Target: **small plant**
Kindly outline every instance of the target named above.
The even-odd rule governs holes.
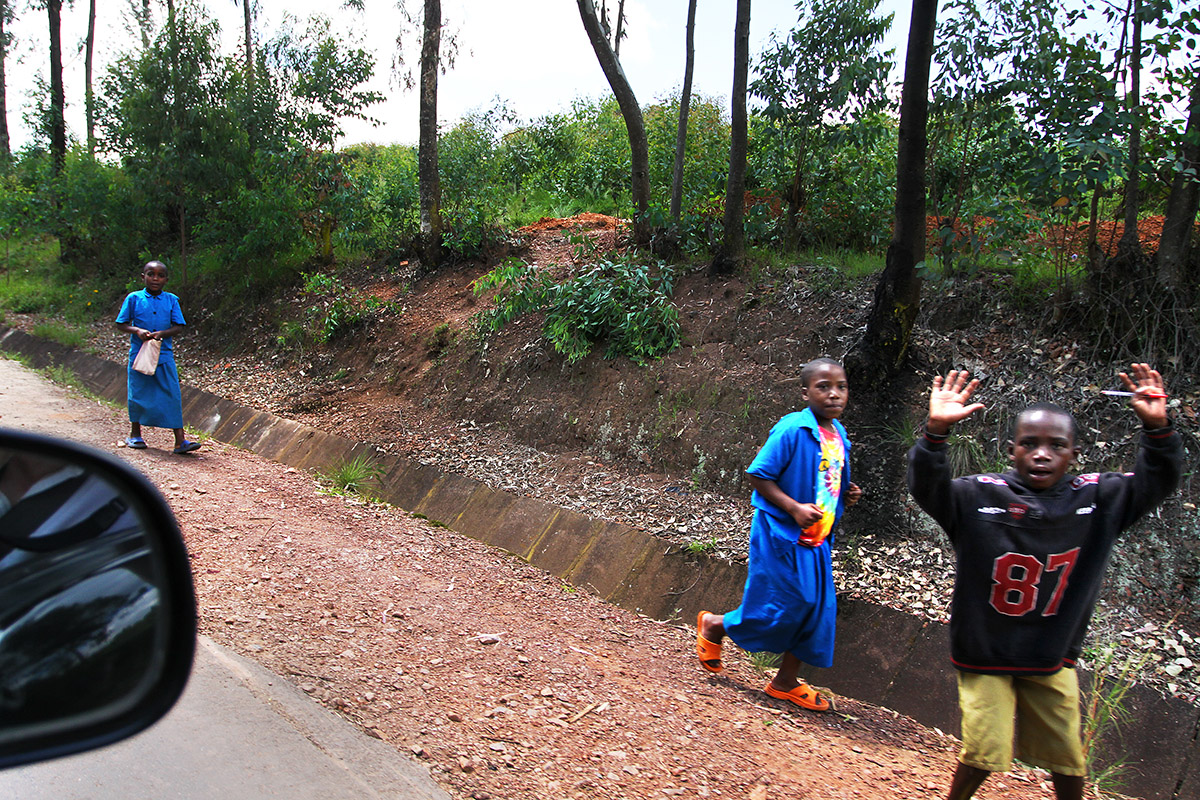
[[[719,545],[719,543],[715,535],[711,535],[706,539],[694,539],[685,544],[683,549],[688,553],[692,555],[698,555],[708,553],[715,552]]]
[[[297,321],[285,321],[280,326],[280,331],[276,338],[276,342],[279,347],[295,351],[295,355],[299,358],[303,358],[304,348],[308,341],[308,336],[304,325]]]
[[[456,342],[459,332],[452,329],[449,323],[443,322],[435,327],[425,342],[427,351],[432,358],[440,358]]]
[[[947,458],[953,474],[958,475],[994,472],[1002,472],[1005,468],[1005,464],[998,454],[989,457],[984,446],[976,437],[966,434],[952,433],[947,441]]]
[[[1115,650],[1112,646],[1102,649],[1093,667],[1093,676],[1089,687],[1083,694],[1083,730],[1082,735],[1088,778],[1099,791],[1112,793],[1121,790],[1126,766],[1122,759],[1101,768],[1098,762],[1098,743],[1128,719],[1129,714],[1125,706],[1125,698],[1134,685],[1134,678],[1148,663],[1152,656],[1148,653],[1129,657],[1118,664]]]
[[[701,451],[698,445],[694,445],[694,452],[697,458],[697,462],[691,472],[691,479],[692,487],[694,491],[702,488],[706,479],[707,457],[705,453]]]
[[[327,471],[319,473],[319,477],[329,484],[331,493],[346,495],[355,494],[368,499],[372,497],[368,490],[368,484],[377,484],[384,471],[369,454],[361,454],[348,461],[342,461]]]
[[[778,670],[782,658],[781,654],[760,651],[751,653],[749,655],[751,666],[758,672],[764,674],[770,674]]]

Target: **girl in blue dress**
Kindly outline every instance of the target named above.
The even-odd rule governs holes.
[[[842,366],[832,359],[820,358],[807,363],[801,371],[802,395],[809,407],[781,418],[747,471],[755,510],[751,529],[748,575],[741,606],[723,615],[700,611],[697,620],[697,654],[704,669],[721,673],[721,642],[725,635],[746,651],[783,653],[779,671],[763,690],[769,695],[815,711],[827,711],[831,703],[798,676],[803,663],[825,668],[832,665],[836,616],[836,597],[832,574],[830,534],[845,508],[859,501],[861,489],[849,481],[849,440],[839,420],[848,402],[847,380]]]
[[[147,446],[142,436],[142,425],[173,429],[175,454],[191,453],[201,447],[199,443],[186,440],[184,436],[180,384],[173,355],[172,337],[184,330],[186,324],[177,296],[163,290],[168,278],[167,267],[160,261],[150,261],[143,267],[142,274],[145,288],[127,295],[116,319],[117,330],[130,334],[128,377],[128,410],[131,423],[130,434],[124,442],[132,449],[143,449]],[[162,342],[155,375],[147,375],[135,370],[133,364],[142,343],[152,339]]]

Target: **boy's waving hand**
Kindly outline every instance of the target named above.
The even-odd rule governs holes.
[[[935,376],[932,383],[929,404],[929,416],[926,429],[929,433],[940,436],[948,434],[952,425],[984,408],[984,404],[978,402],[966,405],[980,383],[977,379],[971,379],[968,371],[951,370],[945,377]]]
[[[1161,374],[1145,363],[1133,363],[1131,371],[1132,377],[1123,371],[1118,375],[1127,390],[1134,392],[1129,403],[1147,428],[1153,429],[1166,427],[1168,423],[1167,410],[1167,394]]]

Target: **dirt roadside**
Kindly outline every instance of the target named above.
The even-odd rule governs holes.
[[[943,796],[953,761],[954,740],[881,709],[840,698],[837,713],[817,715],[791,711],[759,691],[765,679],[742,653],[729,649],[727,677],[708,676],[692,659],[692,632],[686,624],[659,623],[605,603],[492,548],[394,509],[322,494],[311,476],[216,442],[189,458],[169,455],[167,431],[149,431],[150,450],[136,452],[117,447],[127,425],[123,411],[69,394],[10,361],[0,361],[0,423],[85,441],[115,453],[144,471],[164,492],[178,516],[192,556],[203,632],[294,682],[302,690],[395,747],[418,756],[453,796],[465,798],[647,798],[656,796],[878,798]],[[1054,796],[1039,773],[1021,772],[994,778],[978,796],[985,798],[1044,798]]]

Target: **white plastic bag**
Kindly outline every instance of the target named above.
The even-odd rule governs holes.
[[[157,368],[161,346],[161,341],[156,338],[143,341],[134,360],[133,365],[134,370],[147,375],[154,375]]]

